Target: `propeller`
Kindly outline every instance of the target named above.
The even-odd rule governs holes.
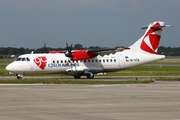
[[[44,53],[48,53],[46,45],[46,43],[43,44],[45,45],[41,48],[41,52]]]
[[[44,53],[48,53],[46,45],[46,43],[44,43]]]
[[[72,51],[71,53],[72,49],[73,44],[70,45],[72,46],[68,46],[68,43],[66,42],[67,51],[65,52],[65,56],[68,57],[72,57]]]

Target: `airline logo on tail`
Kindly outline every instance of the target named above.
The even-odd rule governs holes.
[[[156,54],[157,52],[158,47],[160,42],[162,27],[161,27],[162,25],[161,24],[165,25],[164,24],[163,22],[161,23],[162,22],[156,22],[154,23],[150,26],[149,26],[147,31],[143,37],[142,44],[141,42],[140,48],[145,51],[149,53]]]
[[[34,61],[38,67],[42,69],[43,71],[45,69],[47,62],[47,58],[45,56],[42,56],[35,58]]]

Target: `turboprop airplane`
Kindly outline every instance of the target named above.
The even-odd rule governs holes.
[[[66,52],[62,53],[52,53],[54,54],[49,53],[37,54],[25,54],[20,56],[13,62],[6,66],[6,70],[12,73],[16,73],[17,79],[21,79],[23,75],[28,74],[32,74],[39,73],[37,74],[48,73],[61,73],[73,75],[75,79],[79,79],[83,75],[87,76],[87,78],[92,79],[94,78],[94,74],[99,73],[118,71],[126,69],[151,62],[163,59],[166,57],[163,55],[157,55],[157,52],[160,41],[162,30],[164,27],[168,27],[171,25],[165,25],[165,23],[160,21],[157,21],[152,23],[147,27],[141,28],[143,29],[147,29],[144,35],[132,45],[127,49],[121,50],[123,49],[116,49],[118,50],[113,49],[95,50],[72,50],[72,45],[70,46],[67,45],[68,50]],[[114,51],[116,52],[111,54],[102,56],[99,54],[100,52],[109,51],[109,50]]]

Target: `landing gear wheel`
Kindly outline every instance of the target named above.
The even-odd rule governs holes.
[[[74,78],[76,79],[80,79],[81,77],[81,75],[75,75]]]
[[[21,76],[17,76],[17,79],[22,79],[22,77]]]
[[[94,74],[90,74],[88,75],[87,76],[88,79],[93,79],[94,78]]]
[[[17,79],[22,79],[22,76],[18,74],[17,75],[16,73]]]
[[[22,77],[18,76],[17,77],[18,80],[22,79]]]

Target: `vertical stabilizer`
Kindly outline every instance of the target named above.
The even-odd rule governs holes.
[[[130,45],[130,50],[131,52],[135,52],[149,54],[156,54],[159,46],[161,35],[163,27],[169,27],[169,25],[165,25],[165,23],[160,21],[157,21],[152,23],[147,27],[141,28],[143,29],[147,29],[144,35],[136,42],[131,46]]]

